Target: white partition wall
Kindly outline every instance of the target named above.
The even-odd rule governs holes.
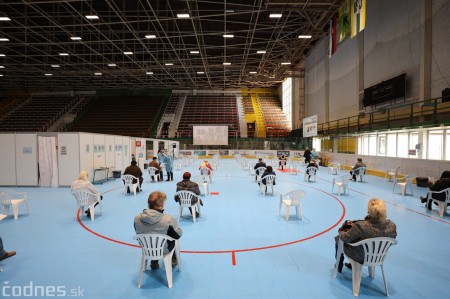
[[[93,177],[94,161],[93,147],[94,143],[94,134],[84,133],[79,133],[80,157],[80,170],[84,170],[89,172],[89,176],[92,180]]]
[[[105,156],[106,154],[105,165],[109,167],[110,167],[110,171],[109,176],[112,176],[111,170],[115,170],[115,144],[114,139],[115,137],[111,135],[106,135],[105,138]]]
[[[0,176],[0,185],[7,186],[11,186],[16,185],[16,167],[15,160],[16,162],[15,155],[15,134],[0,134],[0,163],[1,167]]]
[[[80,152],[79,133],[58,133],[58,163],[59,185],[62,186],[70,186],[73,181],[78,177],[80,170]]]
[[[16,146],[16,178],[17,185],[22,186],[38,186],[38,165],[37,158],[38,160],[37,149],[37,137],[36,133],[25,133],[23,134],[16,134],[15,142]]]
[[[105,135],[96,134],[92,137],[94,138],[93,145],[93,146],[94,168],[105,167],[106,165],[105,141]]]
[[[124,161],[123,154],[123,148],[122,137],[120,136],[114,136],[114,162],[115,170],[121,171],[125,170],[123,168],[123,159]]]
[[[130,141],[130,137],[122,137],[123,152],[122,169],[122,173],[125,169],[125,168],[129,166],[131,162],[131,158]]]

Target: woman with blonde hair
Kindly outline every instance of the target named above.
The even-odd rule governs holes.
[[[371,238],[382,237],[396,238],[397,235],[395,222],[387,219],[386,207],[384,201],[377,199],[371,199],[368,203],[368,214],[364,220],[348,221],[350,220],[345,221],[339,231],[338,235],[335,239],[336,243],[336,250],[337,248],[337,244],[340,238],[344,243],[344,253],[350,258],[362,264],[364,261],[364,250],[362,246],[353,247],[347,244]],[[341,273],[343,264],[344,256],[341,255],[338,268]],[[351,268],[351,264],[345,263],[346,267]]]
[[[94,194],[98,194],[99,192],[93,185],[89,180],[89,175],[87,171],[81,171],[79,174],[78,179],[73,182],[71,186],[71,190],[72,192],[76,190],[83,189],[85,189],[89,191]],[[84,212],[86,213],[89,218],[90,216],[90,210],[88,209]],[[104,196],[100,196],[101,201],[102,200]],[[94,207],[98,205],[98,202],[97,202]]]

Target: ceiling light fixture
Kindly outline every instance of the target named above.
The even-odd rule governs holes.
[[[6,68],[4,66],[0,66],[0,69]]]
[[[133,52],[129,51],[125,51],[124,53],[123,51],[123,54],[128,55],[133,55]]]
[[[3,74],[0,74],[0,77],[3,77]]]
[[[90,20],[95,20],[100,18],[96,15],[86,15],[85,17]]]
[[[8,17],[0,17],[0,21],[10,21],[12,20]]]
[[[103,74],[100,72],[95,72],[94,75],[99,76]]]
[[[204,74],[204,72],[202,71],[198,71],[197,74]]]
[[[156,37],[156,35],[152,34],[149,34],[145,35],[145,38],[150,39],[155,39]]]
[[[232,34],[223,34],[223,37],[226,38],[232,38],[235,36]]]
[[[223,62],[223,65],[231,65],[231,63],[229,62]]]
[[[109,63],[108,66],[110,67],[114,67],[117,65],[114,63]]]
[[[248,73],[253,74],[257,74],[257,72],[255,71],[251,71]]]
[[[60,66],[61,65],[53,64],[50,66],[54,68],[59,68]]]
[[[173,63],[165,63],[166,66],[173,66]]]
[[[191,16],[187,13],[180,13],[176,15],[178,16],[176,17],[181,18],[188,18]]]
[[[268,16],[271,18],[278,18],[282,17],[282,14],[280,13],[272,13]]]
[[[46,76],[52,76],[54,74],[48,73],[43,74]]]
[[[312,37],[311,35],[299,35],[298,38],[304,39],[308,39]]]
[[[72,40],[81,40],[82,38],[78,36],[73,36],[69,38]]]
[[[292,63],[290,62],[281,62],[281,65],[289,65]]]
[[[151,71],[147,71],[146,74],[149,75],[153,75],[153,72]]]
[[[3,54],[0,54],[0,57],[5,57],[7,55]]]
[[[0,41],[9,41],[9,39],[7,38],[0,38]]]
[[[190,53],[193,54],[199,54],[199,51],[191,50]]]
[[[60,56],[69,56],[69,54],[67,53],[59,53]]]
[[[227,9],[226,8],[225,13],[234,13],[235,12],[234,9]]]
[[[257,54],[264,54],[267,52],[264,50],[261,50],[257,51]]]

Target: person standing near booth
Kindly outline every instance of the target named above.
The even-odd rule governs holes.
[[[165,181],[173,181],[173,156],[171,155],[167,152],[166,151],[163,155],[163,163],[164,163],[167,174],[167,180]]]

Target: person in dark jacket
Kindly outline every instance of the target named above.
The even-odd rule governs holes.
[[[132,175],[139,179],[139,187],[141,187],[142,186],[143,178],[142,176],[143,174],[139,166],[137,166],[137,162],[134,160],[135,161],[131,161],[131,165],[126,168],[123,174],[126,175]],[[133,180],[133,184],[137,183],[137,181],[135,180]],[[137,188],[137,192],[141,191],[141,189]],[[128,193],[130,192],[129,187],[127,191]]]
[[[338,235],[335,239],[336,243],[336,250],[339,239],[344,242],[344,251],[347,256],[361,264],[364,262],[364,250],[362,246],[357,246],[357,247],[348,245],[348,244],[371,238],[382,237],[396,238],[397,234],[395,222],[386,219],[386,207],[384,201],[377,199],[371,199],[368,203],[368,214],[364,220],[348,221],[344,222],[343,226],[339,228]],[[338,272],[342,271],[344,256],[342,255],[339,259]],[[351,264],[344,264],[349,268],[351,268]]]
[[[362,158],[357,158],[357,163],[355,164],[350,172],[351,177],[352,175],[352,180],[355,181],[356,181],[356,175],[359,174],[359,170],[357,170],[361,167],[367,167],[367,165],[366,164],[362,162]]]
[[[164,207],[167,197],[163,192],[155,191],[150,194],[148,198],[148,205],[149,209],[146,209],[134,217],[134,227],[137,234],[149,234],[154,233],[166,235],[175,239],[179,239],[182,235],[183,231],[179,226],[177,220],[169,214],[164,214]],[[168,241],[166,247],[165,252],[170,252],[175,246],[175,241]],[[157,260],[151,262],[151,269],[159,269],[159,264]],[[176,256],[173,254],[172,263],[176,265]]]
[[[159,175],[158,181],[163,181],[163,172],[159,162],[158,163],[157,157],[153,157],[151,162],[150,162],[148,166],[151,167],[153,167],[157,169],[155,172],[156,175]],[[151,177],[151,180],[154,181],[154,179],[155,178]]]
[[[8,258],[13,256],[17,254],[16,253],[15,251],[6,252],[4,249],[2,239],[0,236],[0,261],[1,261]]]
[[[197,196],[192,199],[191,204],[194,204],[198,202],[200,193],[199,185],[197,183],[190,180],[191,176],[190,172],[185,172],[183,175],[183,180],[177,183],[176,186],[176,190],[177,192],[183,190],[190,191],[196,194]],[[176,197],[175,195],[174,200],[179,203],[179,199],[177,195]],[[196,217],[200,216],[198,212],[196,212]],[[200,204],[203,205],[203,203],[200,198]],[[190,209],[191,213],[193,212],[191,207]]]
[[[254,169],[256,170],[255,174],[256,172],[256,175],[255,179],[256,181],[259,174],[259,171],[257,169],[260,167],[267,167],[265,161],[264,163],[262,158],[259,158],[258,161],[259,162],[255,164]]]
[[[450,188],[450,171],[444,171],[441,176],[440,179],[435,182],[429,182],[429,190],[432,191],[442,191],[448,188]],[[432,194],[432,198],[440,201],[444,201],[446,200],[446,196],[444,192],[442,193],[436,194]],[[422,203],[426,203],[427,201],[427,196],[424,196],[420,197]],[[428,210],[431,210],[431,200],[427,207]]]
[[[265,176],[266,177],[268,175],[275,175],[276,177],[276,173],[273,170],[272,166],[267,166],[266,171],[262,174],[261,179],[262,182],[265,186],[266,184]],[[273,184],[274,185],[276,185],[274,179]],[[266,190],[267,192],[267,188],[266,186]]]
[[[305,163],[305,164],[309,164],[311,160],[311,152],[308,147],[307,147],[304,153]]]

